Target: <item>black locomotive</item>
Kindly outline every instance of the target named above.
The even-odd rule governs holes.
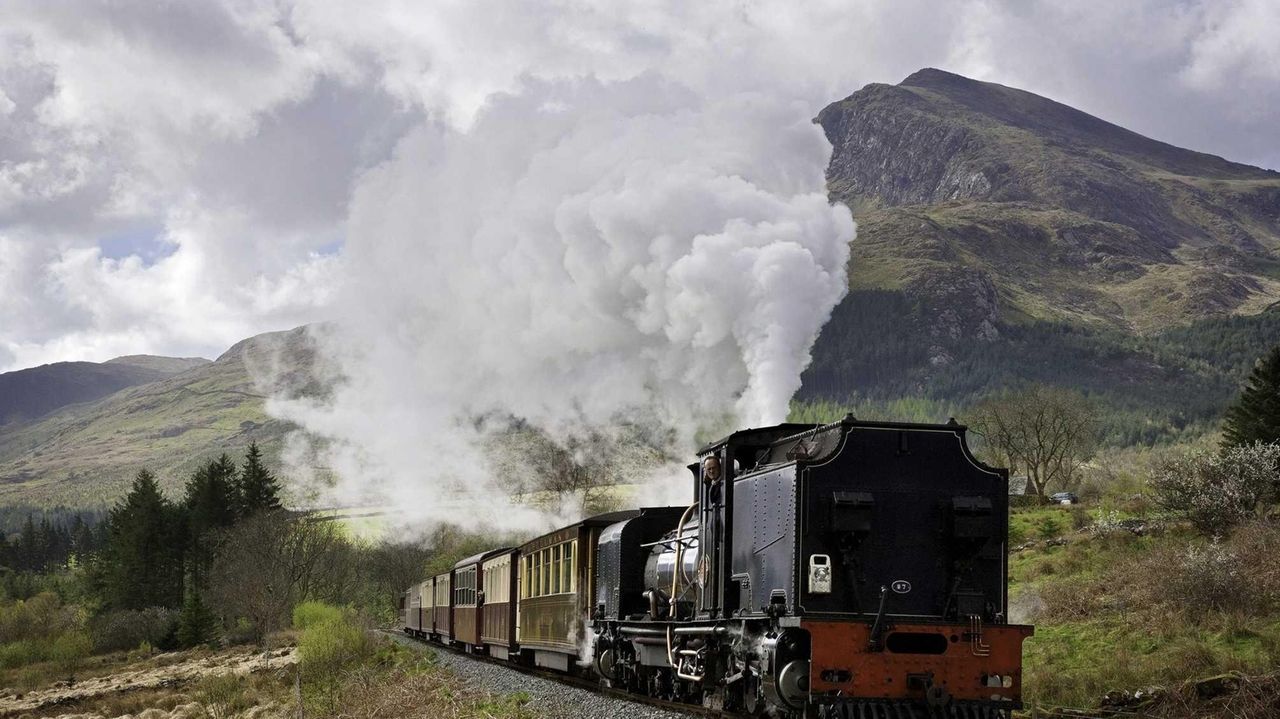
[[[700,450],[698,463],[691,465],[696,501],[688,507],[649,508],[592,518],[534,540],[515,551],[518,575],[490,576],[484,586],[518,586],[517,611],[494,612],[495,622],[512,616],[515,632],[495,627],[490,636],[516,637],[500,648],[501,655],[565,671],[591,672],[616,688],[754,715],[842,717],[885,716],[994,717],[1021,706],[1021,645],[1033,628],[1007,623],[1007,473],[979,463],[968,450],[963,426],[866,422],[849,418],[824,426],[789,424],[737,432]],[[424,604],[451,575],[442,575],[410,590],[403,602],[407,632],[442,639],[430,620],[451,608]]]

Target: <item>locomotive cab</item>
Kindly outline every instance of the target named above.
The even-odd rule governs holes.
[[[787,712],[835,713],[866,708],[891,712],[922,704],[938,710],[956,704],[979,713],[1002,715],[1020,706],[1021,644],[1032,628],[1007,624],[1007,472],[983,465],[968,450],[963,426],[860,422],[849,417],[838,423],[778,435],[781,428],[743,431],[703,450],[703,456],[719,455],[730,470],[724,482],[698,482],[702,511],[701,545],[708,548],[710,582],[701,610],[707,618],[740,617],[757,639],[733,661],[761,675],[754,697]]]

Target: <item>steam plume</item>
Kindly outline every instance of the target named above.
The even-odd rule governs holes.
[[[465,507],[511,523],[510,508],[495,502],[517,478],[495,473],[481,441],[487,418],[517,418],[559,439],[624,424],[645,426],[673,439],[672,451],[686,451],[699,428],[727,422],[750,426],[782,421],[820,327],[846,290],[845,267],[854,228],[848,209],[827,203],[822,172],[830,149],[805,106],[750,92],[707,94],[654,74],[626,80],[527,81],[520,92],[493,97],[465,130],[428,122],[405,136],[389,161],[362,177],[354,194],[337,322],[323,340],[345,379],[328,402],[278,401],[271,408],[328,441],[323,455],[339,474],[338,492],[346,501],[380,495],[434,520]]]

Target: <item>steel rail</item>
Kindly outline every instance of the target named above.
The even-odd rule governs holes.
[[[499,659],[482,654],[470,653],[461,647],[441,644],[391,630],[381,630],[396,640],[432,649],[446,651],[465,658],[520,672],[524,674],[583,689],[604,696],[677,713],[714,719],[742,719],[743,715],[691,704],[655,698],[601,685],[598,681],[577,675],[561,673]]]

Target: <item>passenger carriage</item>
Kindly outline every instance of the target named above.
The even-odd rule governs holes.
[[[590,637],[590,613],[595,605],[595,547],[602,529],[612,524],[638,515],[638,509],[596,516],[539,537],[520,547],[519,597],[517,639],[521,652],[537,666],[568,671],[583,645]]]
[[[491,553],[481,564],[482,607],[481,612],[480,642],[492,657],[506,660],[517,650],[516,637],[516,611],[518,591],[517,581],[518,577],[519,550],[512,548]]]
[[[451,571],[437,575],[433,579],[432,633],[439,640],[447,643],[452,641],[452,597],[451,593],[453,576]]]
[[[509,547],[481,553],[462,560],[455,564],[453,572],[453,601],[452,638],[455,643],[463,644],[469,651],[481,645],[481,637],[482,609],[485,602],[485,595],[483,591],[484,561],[492,556],[511,552]]]

